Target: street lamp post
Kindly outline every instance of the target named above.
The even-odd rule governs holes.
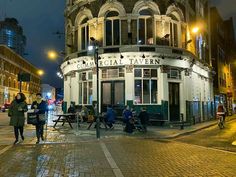
[[[96,72],[97,78],[96,82],[97,88],[97,105],[96,110],[97,108],[96,113],[96,136],[98,140],[100,137],[100,123],[99,114],[100,116],[99,111],[99,104],[100,106],[99,101],[99,69],[98,62],[99,58],[98,53],[98,45],[96,40],[94,40],[96,39],[92,37],[89,39],[93,42],[94,54],[94,61],[96,65]]]

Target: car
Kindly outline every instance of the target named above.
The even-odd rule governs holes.
[[[10,108],[10,103],[5,103],[5,104],[1,106],[1,111],[4,112]]]

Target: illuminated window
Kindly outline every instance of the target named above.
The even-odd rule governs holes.
[[[138,39],[138,44],[153,44],[153,17],[151,11],[152,10],[146,9],[139,11],[140,16],[138,22],[138,34],[139,32]]]
[[[134,86],[135,94],[135,98],[134,103],[137,104],[153,104],[157,103],[157,69],[135,69],[134,71],[135,81]]]
[[[92,72],[81,72],[83,73],[79,73],[79,104],[87,104],[91,105],[92,103],[92,96],[93,92],[92,87]]]
[[[120,24],[119,13],[115,11],[111,11],[107,13],[105,21],[105,30],[106,46],[115,45],[120,45]]]
[[[87,22],[88,20],[88,18],[86,18],[81,22],[80,27],[80,33],[81,39],[80,37],[81,41],[80,39],[81,48],[82,50],[86,50],[89,44],[89,26]]]

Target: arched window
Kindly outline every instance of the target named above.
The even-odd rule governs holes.
[[[119,13],[115,11],[111,11],[107,13],[105,19],[105,30],[106,46],[115,45],[120,45],[120,19],[118,18],[119,14]]]
[[[80,24],[80,42],[81,50],[86,50],[88,46],[89,42],[89,27],[88,23],[87,23],[89,19],[88,18],[84,18],[84,19]]]
[[[153,44],[153,15],[151,10],[149,9],[143,9],[145,10],[141,10],[139,13],[138,28],[138,44]]]
[[[178,35],[180,28],[179,30],[179,25],[180,25],[178,21],[178,20],[175,15],[171,14],[167,15],[170,17],[171,17],[170,28],[170,45],[176,47],[178,47],[179,35]]]

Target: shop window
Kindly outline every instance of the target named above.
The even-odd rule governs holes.
[[[82,72],[84,73],[79,73],[79,104],[87,104],[91,105],[92,103],[92,97],[93,93],[92,86],[92,72]]]
[[[105,27],[106,33],[105,31],[106,42],[106,46],[115,45],[120,45],[120,24],[119,13],[114,11],[111,11],[107,13],[105,21]]]
[[[157,69],[135,69],[134,71],[135,81],[134,85],[135,93],[135,104],[156,104],[157,102]]]
[[[102,69],[102,77],[103,79],[114,78],[123,78],[125,74],[124,73],[124,68],[114,68],[112,69]]]
[[[171,68],[167,71],[168,80],[169,79],[181,79],[181,71],[177,69]]]

